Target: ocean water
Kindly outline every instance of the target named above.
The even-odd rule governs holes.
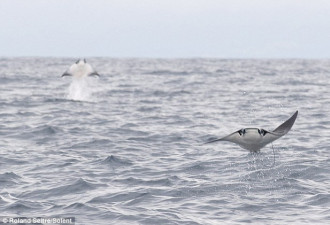
[[[60,76],[77,59],[63,58],[0,58],[0,216],[25,217],[76,217],[76,224],[133,224],[196,225],[257,223],[262,224],[328,224],[330,220],[330,97],[330,60],[229,60],[223,59],[131,59],[91,58],[86,60],[101,74],[100,78],[89,77],[79,80]],[[272,130],[291,116],[298,109],[299,115],[292,129],[288,134],[274,142],[275,164],[272,146],[268,145],[257,154],[253,154],[232,143],[222,142],[206,145],[201,144],[212,138],[224,136],[243,127],[257,127]]]

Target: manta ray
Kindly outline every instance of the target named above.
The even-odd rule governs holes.
[[[80,78],[88,76],[100,76],[92,67],[89,63],[86,62],[86,59],[80,59],[77,61],[72,65],[71,65],[69,69],[62,74],[62,78],[64,76],[71,76],[75,77]]]
[[[215,142],[220,141],[225,141],[232,142],[237,144],[241,147],[252,152],[259,152],[261,148],[274,141],[278,139],[288,133],[292,127],[298,115],[298,111],[296,111],[289,119],[272,131],[268,131],[264,129],[254,128],[244,128],[230,134],[224,137],[209,141],[204,144],[206,144]]]

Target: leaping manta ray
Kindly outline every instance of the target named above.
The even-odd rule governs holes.
[[[69,69],[62,74],[62,78],[64,76],[73,76],[79,78],[87,76],[100,76],[92,67],[89,63],[86,62],[86,59],[80,59],[77,61],[72,65],[71,65]]]
[[[205,144],[211,143],[219,141],[227,141],[232,142],[237,144],[241,147],[252,152],[259,152],[261,148],[274,141],[278,139],[288,133],[292,127],[298,115],[298,111],[296,111],[289,119],[272,131],[268,131],[264,129],[252,128],[244,128],[237,131],[227,136],[206,142]]]

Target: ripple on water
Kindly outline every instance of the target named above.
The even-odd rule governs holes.
[[[126,59],[92,58],[87,60],[102,74],[98,80],[90,79],[81,82],[60,78],[61,73],[75,60],[56,58],[1,58],[0,63],[0,81],[1,85],[0,107],[0,211],[8,215],[75,216],[78,224],[240,224],[244,223],[313,224],[326,224],[329,220],[329,137],[330,81],[326,75],[330,67],[330,60],[237,60],[215,59]],[[284,137],[275,142],[275,165],[270,145],[257,155],[250,154],[233,144],[221,142],[205,146],[199,145],[211,137],[218,137],[244,127],[261,127],[271,129],[297,109],[300,113],[291,131]]]

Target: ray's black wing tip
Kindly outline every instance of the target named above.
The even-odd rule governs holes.
[[[98,75],[92,74],[94,75],[89,75],[89,77],[101,78],[100,77],[100,75]]]
[[[93,76],[100,77],[100,74],[96,72],[94,72],[88,75],[89,76]]]
[[[298,110],[296,110],[296,111],[286,122],[290,121],[291,122],[292,121],[294,123],[298,115]]]
[[[295,110],[297,111],[293,114],[292,118],[294,116],[296,118],[298,114],[298,110]]]
[[[72,75],[66,72],[62,74],[61,77],[68,76],[72,76]]]

